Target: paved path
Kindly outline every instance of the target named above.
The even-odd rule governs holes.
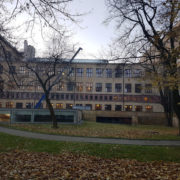
[[[8,128],[0,127],[0,132],[6,133],[12,135],[31,138],[37,139],[50,140],[58,141],[73,142],[79,142],[96,143],[111,144],[115,144],[134,145],[144,145],[163,146],[180,146],[180,141],[175,140],[169,141],[171,140],[133,140],[125,139],[107,138],[103,138],[77,137],[71,136],[53,135],[37,133],[30,132],[12,129]]]

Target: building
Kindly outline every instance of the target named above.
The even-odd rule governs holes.
[[[69,66],[60,63],[57,67],[57,75],[63,68],[63,77],[60,83],[56,84],[52,90],[50,96],[54,109],[79,109],[83,110],[84,119],[95,120],[101,122],[110,122],[127,123],[127,124],[140,122],[146,124],[166,124],[164,119],[163,108],[160,103],[160,97],[156,88],[153,87],[150,80],[144,79],[145,69],[140,64],[136,63],[137,64],[110,63],[106,60],[75,59]],[[29,63],[39,71],[47,71],[45,64],[46,60],[42,58],[32,58],[13,62],[13,66],[9,66],[3,61],[1,61],[1,76],[6,79],[5,72],[13,74],[17,77],[19,84],[19,89],[14,83],[12,78],[8,80],[1,93],[0,98],[0,108],[16,108],[18,109],[23,108],[30,109],[34,108],[36,104],[42,96],[44,94],[40,85],[33,80],[34,76],[32,72],[25,67],[25,63]],[[45,101],[42,101],[40,108],[47,108]],[[153,115],[150,118],[149,114]]]

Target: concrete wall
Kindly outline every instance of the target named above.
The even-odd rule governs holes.
[[[160,113],[144,112],[126,112],[108,111],[85,111],[84,109],[83,114],[83,120],[94,121],[96,121],[96,117],[117,117],[128,118],[132,118],[132,124],[138,124],[155,125],[167,125],[167,119],[166,121],[164,113]]]

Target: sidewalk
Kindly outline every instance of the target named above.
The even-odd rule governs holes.
[[[12,129],[8,128],[0,127],[0,132],[12,135],[23,137],[38,139],[49,140],[59,141],[72,142],[79,142],[94,143],[113,144],[132,145],[138,145],[157,146],[180,146],[180,141],[174,140],[134,140],[124,139],[106,138],[80,137],[71,136],[53,135],[37,133],[30,132]]]

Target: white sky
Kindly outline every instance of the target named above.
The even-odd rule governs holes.
[[[100,55],[102,50],[105,50],[110,43],[114,35],[114,26],[111,25],[113,24],[107,25],[109,26],[103,24],[103,21],[107,18],[108,14],[108,12],[106,8],[104,0],[74,0],[74,1],[71,6],[72,11],[82,13],[86,13],[88,14],[79,18],[83,21],[78,25],[74,25],[71,27],[71,31],[73,31],[74,35],[72,39],[71,40],[75,43],[79,43],[79,46],[83,48],[83,52],[82,50],[77,57],[78,58],[89,58],[87,59],[94,58],[102,58]],[[27,38],[29,44],[34,46],[36,49],[36,55],[38,56],[42,56],[44,50],[47,43],[43,40],[40,34],[40,30],[34,30],[33,33],[33,38]],[[23,45],[23,41],[22,39],[21,46]]]

